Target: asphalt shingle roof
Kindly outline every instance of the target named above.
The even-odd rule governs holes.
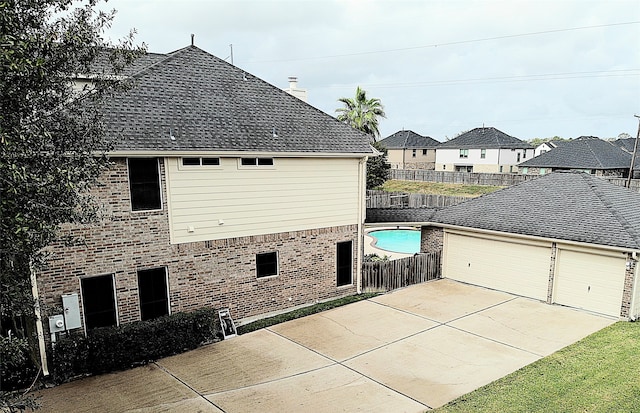
[[[624,139],[618,139],[614,141],[610,142],[614,145],[630,153],[633,153],[634,148],[635,144],[635,138],[628,138]]]
[[[433,216],[433,222],[525,235],[636,249],[640,248],[640,194],[612,184],[607,181],[589,174],[574,172],[555,172],[440,210]]]
[[[117,94],[104,104],[104,119],[107,135],[112,138],[115,151],[187,151],[202,150],[266,152],[341,153],[372,154],[368,136],[358,131],[276,87],[194,46],[190,46],[174,52],[156,61],[156,56],[141,65],[143,69],[132,76],[136,85],[133,89]]]
[[[631,160],[631,155],[613,144],[592,136],[584,136],[573,140],[555,149],[530,159],[519,164],[518,167],[568,168],[566,169],[600,169],[598,170],[629,168]]]
[[[424,222],[431,222],[438,208],[367,208],[365,223],[388,223],[413,222],[417,223]]]
[[[439,145],[438,149],[456,148],[483,149],[534,149],[530,144],[512,136],[508,135],[501,131],[493,127],[482,127],[473,129]]]
[[[378,142],[388,149],[414,149],[431,148],[440,145],[440,142],[430,137],[420,135],[410,130],[401,130]]]

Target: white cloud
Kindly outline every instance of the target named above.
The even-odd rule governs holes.
[[[332,115],[341,96],[352,96],[356,85],[363,85],[372,97],[381,98],[389,118],[380,123],[384,137],[404,127],[441,140],[485,123],[512,135],[524,138],[555,136],[574,137],[585,134],[609,138],[623,132],[634,134],[637,124],[633,114],[640,111],[640,56],[637,52],[637,42],[640,37],[640,4],[635,0],[600,1],[580,0],[551,1],[525,0],[368,1],[360,0],[313,1],[188,1],[149,1],[112,0],[106,6],[119,10],[111,33],[117,38],[134,26],[138,29],[137,40],[147,42],[150,51],[167,52],[189,45],[191,32],[196,34],[196,45],[223,59],[230,54],[229,44],[233,44],[235,64],[279,87],[286,87],[288,75],[299,76],[299,86],[308,89],[310,103]],[[554,80],[536,80],[531,75],[556,74]],[[519,80],[497,79],[513,76],[530,76]],[[619,69],[635,70],[631,72],[610,72]],[[567,30],[586,26],[603,26],[574,30]],[[588,75],[576,73],[602,71]],[[466,79],[485,79],[470,82]]]

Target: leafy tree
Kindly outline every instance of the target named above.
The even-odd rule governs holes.
[[[535,138],[531,139],[528,141],[532,146],[536,147],[541,144],[546,142],[553,141],[569,141],[572,139],[568,138],[562,138],[558,136],[552,136],[554,137],[546,138]]]
[[[344,97],[337,100],[343,103],[344,107],[336,109],[336,113],[338,113],[337,119],[350,125],[356,129],[363,131],[372,137],[372,141],[379,137],[379,131],[378,126],[380,117],[384,118],[386,117],[383,106],[379,98],[367,98],[366,91],[362,89],[358,85],[354,98],[348,98]]]
[[[344,107],[335,110],[338,114],[337,119],[369,135],[373,147],[384,155],[374,157],[370,157],[367,162],[367,176],[366,181],[367,189],[372,189],[383,184],[388,179],[390,166],[387,162],[387,150],[375,140],[379,135],[379,117],[386,117],[382,103],[378,98],[367,99],[366,91],[357,86],[355,98],[341,98],[337,100],[343,103]]]
[[[42,249],[56,239],[58,226],[63,223],[87,221],[93,215],[88,190],[107,163],[105,154],[109,147],[101,128],[99,102],[113,89],[124,85],[116,79],[125,66],[142,53],[143,49],[132,45],[133,32],[115,47],[103,40],[102,35],[110,25],[115,13],[98,11],[96,7],[99,0],[89,0],[75,6],[74,0],[0,0],[0,74],[0,316],[0,335],[22,337],[33,341],[32,324],[35,304],[31,291],[31,274],[42,264],[45,257]],[[91,79],[91,86],[80,90],[72,88],[72,77],[97,72],[103,73]],[[0,406],[11,410],[18,407],[11,407],[4,392]]]
[[[387,150],[383,145],[378,142],[374,142],[372,145],[375,149],[382,153],[382,155],[374,157],[370,157],[367,161],[367,170],[366,185],[367,189],[373,189],[382,185],[389,177],[390,164],[387,161]]]

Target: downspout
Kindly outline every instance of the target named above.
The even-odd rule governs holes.
[[[36,327],[42,371],[44,376],[49,376],[48,366],[47,361],[43,327],[41,316],[39,299],[39,295],[37,285],[37,281],[36,276],[34,270],[30,267],[30,272],[32,288],[32,293],[34,300],[34,310],[36,318]]]
[[[358,241],[357,258],[356,291],[359,295],[362,291],[362,269],[363,261],[364,239],[364,233],[363,228],[366,215],[366,164],[368,157],[366,156],[360,159],[358,167],[358,175],[359,179],[358,186],[358,205]]]

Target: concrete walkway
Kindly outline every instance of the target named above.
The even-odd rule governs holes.
[[[43,412],[357,412],[422,412],[439,406],[556,351],[614,322],[614,320],[563,307],[549,305],[504,293],[445,280],[438,280],[403,289],[371,299],[285,323],[161,360],[151,365],[123,372],[93,377],[40,392]]]

